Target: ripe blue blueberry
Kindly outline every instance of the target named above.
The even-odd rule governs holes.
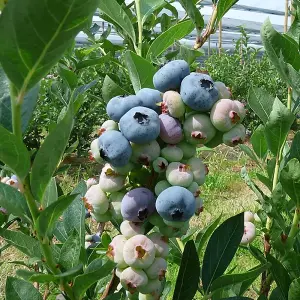
[[[178,90],[180,87],[181,83],[184,78],[190,74],[190,69],[188,63],[183,60],[175,60],[168,63],[155,73],[155,74],[153,78],[153,82],[156,89],[162,92],[165,92],[169,90]]]
[[[194,110],[202,112],[208,112],[219,98],[219,94],[218,90],[214,87],[214,83],[211,77],[205,74],[199,73],[192,73],[188,76],[182,81],[180,92],[183,102],[188,106]]]
[[[113,120],[117,122],[118,123],[122,116],[132,108],[138,106],[142,105],[142,103],[141,99],[134,95],[129,95],[131,96],[118,96],[111,99],[108,103],[106,109],[108,116]]]
[[[160,108],[158,104],[162,102],[162,94],[160,91],[153,89],[148,88],[144,88],[140,90],[139,90],[137,94],[136,95],[142,102],[140,106],[146,107],[154,110],[157,112],[161,111],[160,110]]]
[[[98,142],[100,154],[101,157],[112,165],[118,167],[124,166],[128,163],[130,158],[132,154],[132,149],[127,139],[120,132],[113,130],[104,132],[99,138]]]
[[[164,220],[171,221],[187,221],[192,217],[195,212],[196,207],[194,195],[187,189],[179,186],[173,186],[161,192],[156,201],[156,209],[159,214]]]
[[[155,197],[153,193],[149,189],[141,187],[142,188],[137,188],[130,191],[126,194],[122,200],[121,207],[121,212],[124,219],[129,221],[136,222],[142,222],[146,220],[148,216],[152,214],[155,210]]]
[[[158,114],[154,110],[144,107],[139,106],[131,109],[121,118],[119,125],[120,125],[120,129],[124,136],[131,142],[138,144],[145,144],[154,140],[157,138],[160,132],[160,124]]]

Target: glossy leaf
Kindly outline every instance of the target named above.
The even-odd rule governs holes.
[[[280,181],[284,190],[297,205],[300,204],[300,161],[295,158],[291,160],[287,163],[287,164],[282,170],[280,174]]]
[[[50,205],[58,199],[58,194],[56,182],[55,178],[53,177],[48,184],[46,188],[45,192],[41,201],[41,205],[44,209]]]
[[[268,119],[273,107],[274,98],[269,95],[266,91],[260,88],[254,87],[250,87],[249,92],[248,103],[251,108],[261,120],[265,123],[269,120]]]
[[[273,107],[268,120],[265,126],[265,136],[267,141],[268,147],[275,157],[279,152],[281,147],[284,142],[292,124],[293,124],[295,117],[281,102],[277,97],[274,102]]]
[[[179,40],[186,36],[187,35],[193,30],[194,26],[194,24],[189,20],[176,24],[163,33],[157,37],[151,45],[148,51],[147,56],[147,60],[154,60],[171,46],[174,42]]]
[[[238,2],[238,0],[218,0],[217,5],[217,22],[219,22],[222,18],[229,10],[234,4]]]
[[[58,67],[58,73],[60,76],[69,87],[72,90],[77,87],[78,81],[77,75],[71,70],[64,65],[60,64]]]
[[[28,0],[22,1],[10,1],[1,15],[0,22],[0,44],[2,45],[0,51],[0,62],[8,77],[19,92],[24,93],[34,86],[51,68],[60,58],[79,32],[84,26],[96,9],[98,0],[86,0],[83,5],[82,0],[66,0],[61,6],[61,1],[57,0],[50,1]]]
[[[187,0],[181,0],[179,1],[192,21],[193,21],[195,27],[198,33],[199,35],[204,27],[204,21],[203,17],[193,1]]]
[[[26,200],[22,193],[21,193],[14,188],[6,184],[2,183],[0,183],[0,207],[4,207],[7,211],[15,216],[16,216],[30,220],[31,216]]]
[[[130,38],[134,45],[136,42],[136,37],[135,33],[134,28],[129,17],[123,9],[118,3],[116,0],[100,0],[102,1],[98,1],[98,7],[102,13],[103,13],[109,17],[114,22],[123,29],[123,30]]]
[[[0,161],[7,165],[19,178],[20,180],[24,180],[29,171],[30,167],[30,155],[22,141],[21,141],[13,134],[6,129],[0,125],[0,141],[1,139],[0,148]]]
[[[96,282],[102,278],[106,277],[107,276],[111,273],[115,266],[116,265],[112,261],[108,261],[104,264],[102,264],[102,260],[98,259],[90,264],[94,264],[92,269],[88,267],[85,273],[76,277],[74,281],[73,289],[76,299],[80,299],[84,294],[89,287]],[[98,262],[99,266],[97,268],[95,267]]]
[[[1,85],[0,94],[0,123],[3,127],[12,132],[13,131],[12,120],[11,101],[10,97],[10,93],[9,82],[2,68],[0,66],[0,87]],[[22,132],[24,133],[30,121],[37,102],[40,85],[38,84],[28,91],[29,92],[25,95],[21,109],[21,122]]]
[[[192,299],[196,293],[198,288],[199,281],[200,275],[200,265],[198,256],[196,248],[193,240],[191,240],[186,243],[182,257],[179,271],[176,282],[175,289],[173,297],[173,300],[179,300]]]
[[[141,12],[142,22],[144,24],[147,18],[157,9],[164,6],[165,2],[164,0],[142,0],[144,1],[140,1],[140,8]]]
[[[266,155],[268,150],[268,146],[265,138],[264,131],[264,127],[263,125],[259,125],[254,132],[251,137],[251,142],[253,149],[255,153],[260,159],[264,159]]]
[[[74,200],[77,196],[76,194],[70,194],[72,195],[63,196],[53,203],[41,212],[36,222],[36,227],[39,233],[44,236],[48,233],[49,234],[51,234],[53,228],[57,220],[67,208]]]
[[[6,299],[21,300],[27,299],[34,300],[43,300],[42,296],[36,288],[30,283],[26,281],[17,278],[11,277],[7,277],[6,283],[5,290]]]
[[[136,93],[141,89],[146,87],[151,88],[153,88],[153,75],[155,74],[156,70],[156,69],[150,62],[134,53],[131,51],[126,51],[125,56],[124,54],[125,59],[125,63],[127,67],[132,84],[134,89]]]
[[[69,109],[63,118],[51,132],[46,138],[36,155],[33,163],[31,175],[31,188],[33,193],[37,200],[41,201],[43,197],[45,190],[51,179],[57,167],[60,162],[68,142],[70,134],[72,129],[73,123],[73,116],[72,111],[73,110]]]
[[[246,273],[234,274],[225,275],[221,276],[215,280],[212,284],[211,288],[212,292],[219,289],[224,289],[224,287],[229,286],[231,286],[235,291],[234,287],[238,285],[239,293],[240,295],[244,295],[243,294],[256,278],[263,272],[270,268],[271,264],[267,262],[267,264],[257,266],[251,270],[247,271]]]
[[[74,230],[69,236],[65,243],[63,245],[60,252],[59,264],[66,270],[70,269],[77,265],[78,264],[81,250],[81,244],[79,238],[78,232]]]
[[[291,283],[291,280],[287,271],[281,263],[275,258],[272,255],[268,254],[267,257],[268,263],[269,261],[272,265],[270,269],[278,288],[278,296],[279,294],[282,299],[288,299],[288,295],[289,287]]]
[[[217,227],[221,219],[222,215],[221,213],[218,218],[213,221],[200,231],[197,235],[195,241],[196,246],[198,255],[200,255],[204,245],[214,231]]]
[[[219,226],[215,231],[211,237],[209,241],[204,255],[202,273],[202,280],[204,291],[207,292],[209,291],[214,280],[215,280],[223,274],[233,258],[237,250],[243,235],[244,231],[244,214],[242,213],[228,219]]]
[[[117,84],[107,75],[106,76],[104,79],[103,85],[102,88],[102,96],[104,100],[106,103],[112,98],[119,95],[125,95],[129,94],[127,91],[122,88]]]
[[[300,132],[297,132],[294,137],[290,150],[289,160],[294,158],[298,159],[300,162]]]
[[[296,278],[298,279],[294,279],[291,284],[289,289],[288,296],[288,300],[297,300],[299,299],[300,291],[300,278]]]
[[[40,249],[39,242],[35,239],[21,232],[17,231],[8,230],[0,228],[0,236],[2,237],[9,243],[18,249],[22,252],[30,257],[40,259],[42,255]]]

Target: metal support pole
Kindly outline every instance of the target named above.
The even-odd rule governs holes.
[[[219,23],[219,55],[221,55],[222,47],[222,18]]]
[[[286,34],[288,27],[288,20],[289,4],[289,0],[285,0],[285,10],[284,25],[284,31]]]

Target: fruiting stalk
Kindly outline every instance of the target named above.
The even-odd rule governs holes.
[[[135,0],[136,12],[138,24],[138,43],[137,54],[140,56],[142,56],[142,42],[143,26],[142,22],[141,9],[140,0]]]

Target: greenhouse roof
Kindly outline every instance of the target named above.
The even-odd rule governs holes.
[[[285,1],[283,0],[239,0],[225,16],[222,20],[222,47],[226,50],[232,49],[234,42],[241,36],[239,26],[243,26],[249,35],[249,45],[257,48],[261,48],[262,44],[260,36],[260,30],[263,23],[269,17],[276,31],[283,32],[284,25]],[[204,0],[201,4],[203,5],[201,12],[204,17],[205,23],[207,23],[212,12],[212,0]],[[196,31],[194,31],[184,39],[181,42],[190,46],[194,45]],[[102,20],[99,16],[95,15],[93,21],[100,25],[99,35],[103,29],[107,28],[108,24]],[[111,40],[113,43],[122,44],[122,40],[113,30],[107,39]],[[210,44],[211,48],[218,48],[218,31],[210,37]],[[176,7],[180,17],[184,16],[185,12],[179,3],[175,1],[172,5]],[[87,37],[81,32],[77,38],[77,44],[83,44],[87,42]],[[208,42],[206,42],[203,47],[208,48]],[[158,25],[155,30],[160,31],[160,26]],[[170,14],[170,12],[165,9],[165,13]],[[130,4],[130,0],[126,1]]]

